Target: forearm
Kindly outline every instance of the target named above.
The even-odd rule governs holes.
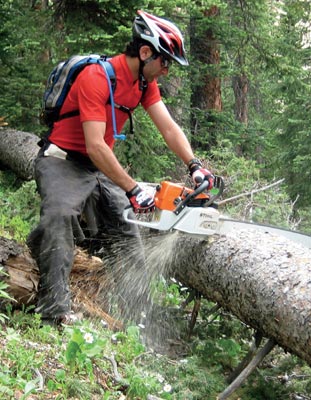
[[[86,148],[88,155],[95,166],[120,187],[127,192],[131,190],[136,185],[136,181],[130,177],[123,167],[120,164],[110,147],[104,142],[103,137],[105,130],[105,123],[92,122],[91,121],[83,123],[85,138]]]
[[[94,151],[89,153],[90,158],[96,167],[115,183],[122,188],[126,192],[131,190],[136,184],[135,180],[131,178],[120,164],[115,156],[109,147],[105,148],[102,146]]]
[[[173,121],[170,126],[166,128],[165,133],[163,133],[164,140],[165,140],[169,148],[187,165],[190,160],[194,158],[194,154],[190,144],[187,138],[179,126]]]
[[[161,133],[169,148],[186,164],[192,159],[195,158],[190,144],[187,138],[182,130],[179,126],[171,117],[166,107],[162,101],[161,101],[149,107],[148,112],[153,121]]]

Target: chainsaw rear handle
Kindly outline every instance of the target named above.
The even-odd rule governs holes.
[[[201,185],[196,188],[192,193],[187,195],[185,199],[180,202],[173,212],[177,215],[190,203],[190,201],[206,190],[209,186],[209,181],[205,180],[204,180]],[[224,188],[224,182],[221,176],[215,176],[214,178],[214,182],[213,187],[217,189],[218,189],[218,191],[215,195],[211,195],[209,200],[204,206],[206,207],[212,204],[215,200],[219,198],[223,192]]]
[[[213,187],[216,189],[218,189],[218,191],[216,194],[212,194],[210,197],[210,200],[205,204],[205,208],[206,207],[214,203],[223,193],[225,186],[225,184],[223,179],[221,176],[215,175],[214,178],[214,182]]]

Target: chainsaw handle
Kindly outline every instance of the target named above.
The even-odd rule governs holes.
[[[211,195],[209,200],[205,205],[205,207],[207,207],[215,202],[222,194],[225,186],[223,178],[221,176],[215,175],[214,178],[214,183],[213,187],[217,189],[218,189],[218,191],[215,195]]]
[[[173,212],[177,215],[183,210],[190,201],[205,190],[209,187],[209,181],[204,180],[201,185],[196,188],[192,193],[187,195],[184,200],[181,201],[178,205]]]
[[[201,185],[196,188],[192,193],[187,195],[186,198],[179,203],[173,212],[177,215],[183,210],[190,201],[204,191],[209,187],[209,181],[205,180],[204,180]],[[223,192],[224,188],[224,182],[222,177],[215,175],[214,180],[214,188],[218,189],[218,191],[215,195],[211,195],[209,201],[205,204],[205,208],[206,207],[212,204],[215,200],[219,198]]]

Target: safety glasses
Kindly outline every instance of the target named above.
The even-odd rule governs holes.
[[[172,61],[171,60],[167,58],[162,55],[160,55],[161,59],[161,67],[164,68],[168,68],[172,65]]]

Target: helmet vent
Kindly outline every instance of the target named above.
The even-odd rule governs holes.
[[[169,52],[170,52],[170,49],[166,41],[164,40],[160,37],[159,40],[160,46]]]

